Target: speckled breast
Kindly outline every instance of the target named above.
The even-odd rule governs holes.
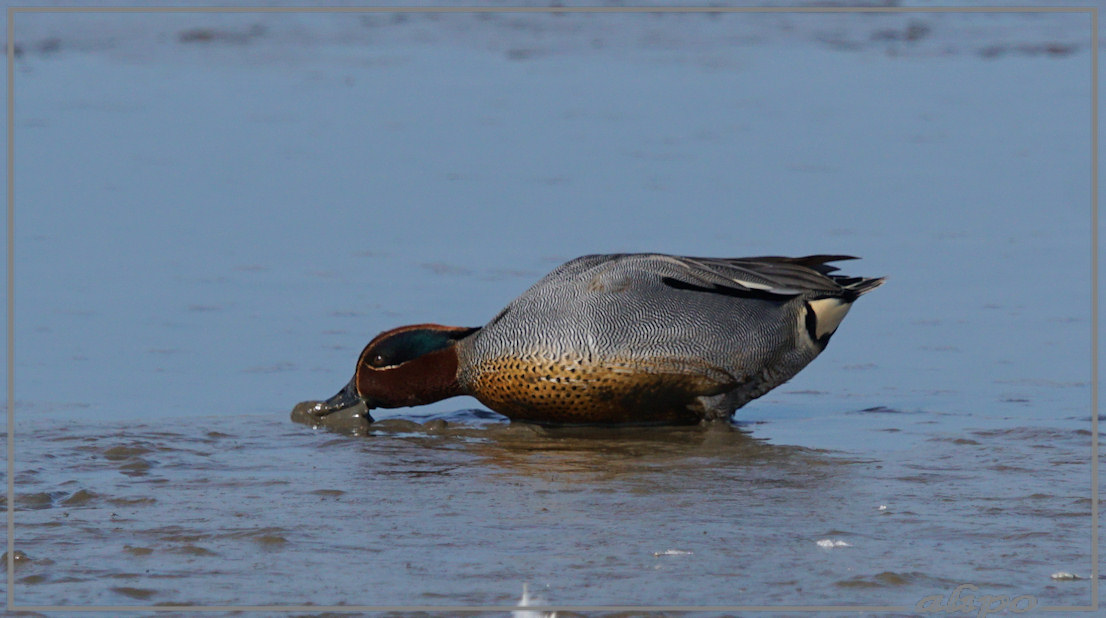
[[[597,361],[574,355],[565,355],[555,358],[545,358],[537,356],[505,357],[481,361],[465,372],[467,390],[488,407],[515,420],[556,424],[612,424],[697,423],[701,418],[692,407],[703,386],[697,376],[652,372],[642,369],[641,362],[612,359]]]

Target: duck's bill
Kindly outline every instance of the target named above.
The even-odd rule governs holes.
[[[323,402],[318,402],[310,412],[316,416],[321,417],[350,408],[363,402],[357,392],[354,378],[344,388],[331,398]]]

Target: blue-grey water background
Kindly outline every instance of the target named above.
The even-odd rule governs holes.
[[[1091,108],[1089,18],[1084,15],[420,14],[18,14],[15,72],[15,364],[17,605],[276,604],[367,605],[511,605],[524,586],[547,603],[573,605],[902,605],[970,583],[991,595],[1032,595],[1042,606],[1090,603]],[[625,250],[715,256],[840,253],[862,256],[844,272],[890,280],[857,303],[826,352],[795,379],[738,412],[736,427],[560,432],[508,424],[469,398],[374,414],[385,421],[367,437],[315,430],[288,420],[294,403],[330,396],[347,382],[360,347],[380,330],[411,322],[481,325],[546,271],[579,254]]]

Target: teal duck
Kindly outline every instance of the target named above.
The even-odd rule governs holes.
[[[509,419],[545,424],[684,424],[729,418],[735,410],[791,378],[823,350],[856,299],[884,283],[884,278],[847,277],[828,263],[855,258],[841,255],[815,255],[803,257],[698,258],[656,254],[586,255],[559,266],[510,303],[483,327],[456,327],[433,324],[408,325],[383,332],[371,340],[358,358],[353,378],[336,396],[311,408],[318,417],[364,402],[369,409],[423,405],[453,396],[469,395]]]

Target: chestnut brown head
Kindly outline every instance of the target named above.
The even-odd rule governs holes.
[[[364,402],[367,408],[389,408],[422,405],[460,394],[457,379],[458,359],[455,347],[456,342],[476,332],[479,328],[452,327],[435,324],[416,324],[385,331],[374,338],[363,350],[358,360],[353,378],[342,390],[333,397],[316,405],[313,414],[323,416]]]

